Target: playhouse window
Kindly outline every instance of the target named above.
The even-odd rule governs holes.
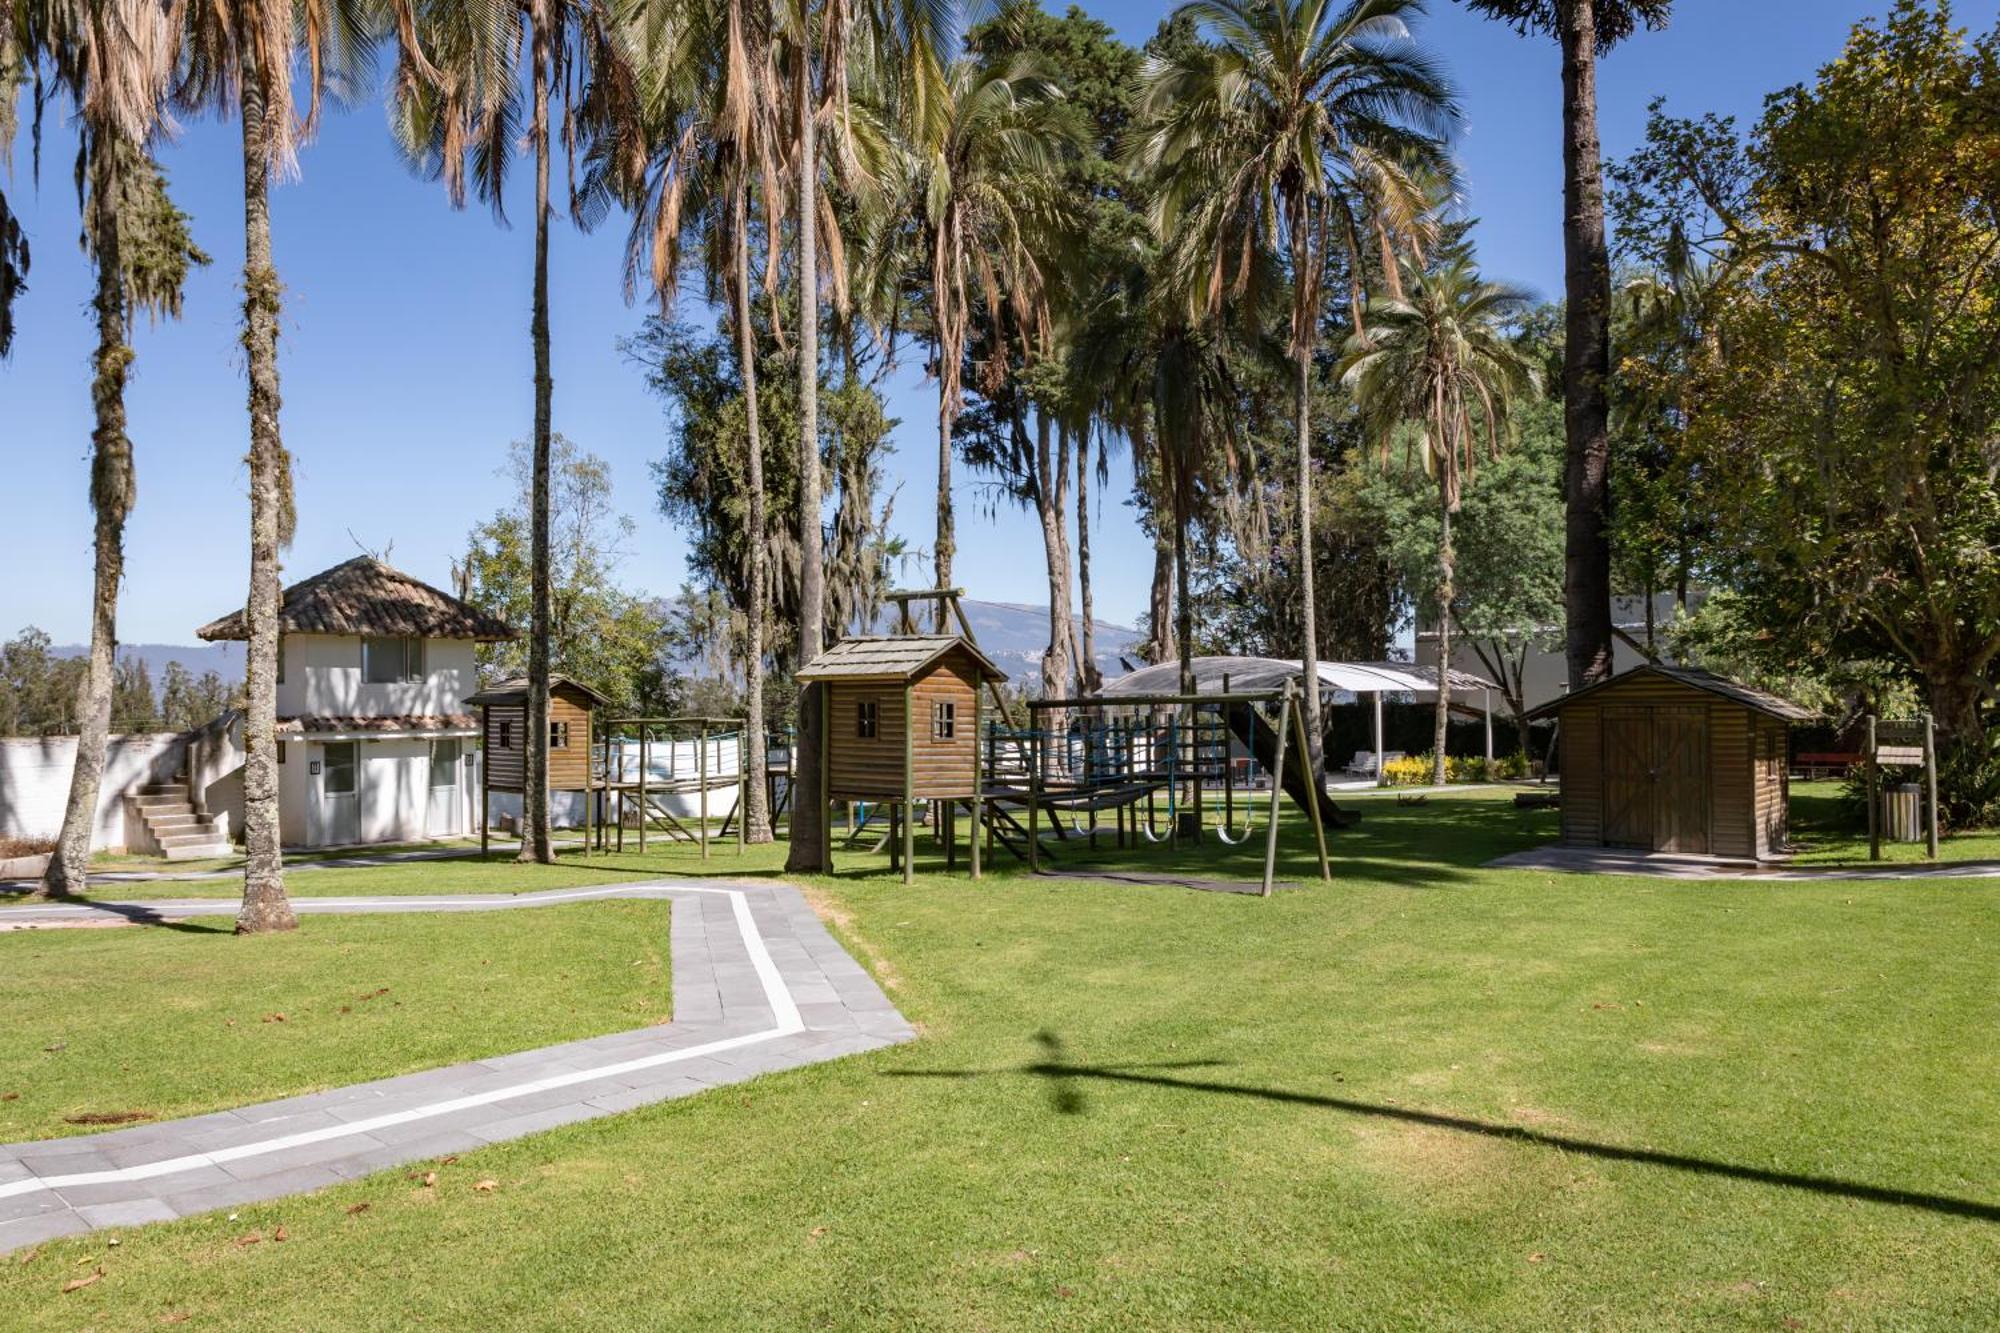
[[[498,728],[497,749],[511,749],[512,725],[510,721],[501,721]]]
[[[933,741],[945,741],[953,739],[955,735],[955,701],[942,700],[933,702],[931,713],[931,733]]]
[[[857,702],[857,714],[856,737],[863,739],[872,739],[878,737],[879,719],[879,701],[871,699],[864,699]]]
[[[567,749],[569,742],[569,723],[565,721],[551,721],[550,728],[549,748],[554,749]]]

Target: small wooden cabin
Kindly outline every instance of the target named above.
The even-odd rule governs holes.
[[[908,877],[912,805],[922,800],[973,801],[979,793],[980,690],[983,684],[1003,682],[1007,675],[965,638],[955,635],[910,635],[847,638],[822,652],[797,673],[798,681],[817,684],[821,689],[826,799],[895,803],[901,807],[902,865]]]
[[[1555,716],[1559,722],[1562,841],[1567,845],[1612,847],[1757,861],[1782,852],[1787,845],[1788,727],[1815,714],[1778,696],[1700,669],[1649,663],[1534,709],[1531,720]]]
[[[493,791],[524,793],[527,740],[528,680],[524,677],[500,681],[466,698],[465,703],[479,707],[482,751],[481,836],[483,849],[486,844],[489,814],[487,795]],[[550,674],[548,774],[548,791],[582,793],[588,821],[594,710],[609,704],[608,698],[592,688],[560,674]]]

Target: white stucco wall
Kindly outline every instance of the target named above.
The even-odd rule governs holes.
[[[77,737],[0,739],[0,835],[28,838],[53,838],[60,832],[75,760]],[[122,798],[140,786],[173,780],[183,765],[186,737],[177,733],[112,736],[107,746],[106,764],[100,785],[92,841],[92,849],[117,849],[127,845]]]
[[[417,682],[367,684],[362,680],[362,640],[355,636],[288,634],[284,640],[285,661],[284,680],[278,687],[277,711],[280,715],[363,716],[431,715],[464,712],[463,698],[476,691],[476,645],[470,641],[430,639],[425,644],[425,678]]]
[[[341,829],[325,792],[325,742],[291,742],[281,773],[281,834],[288,845],[321,846],[351,843],[410,842],[474,832],[478,769],[466,756],[474,752],[469,741],[461,741],[456,793],[438,813],[450,812],[449,827],[432,825],[430,817],[431,740],[426,739],[392,738],[355,741],[357,769],[352,831]]]

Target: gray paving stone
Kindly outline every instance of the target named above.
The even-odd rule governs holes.
[[[841,949],[796,890],[774,884],[713,882],[697,885],[665,881],[588,890],[416,899],[301,899],[294,905],[307,912],[458,911],[499,910],[618,898],[671,900],[672,1022],[198,1117],[61,1140],[0,1146],[0,1181],[106,1172],[112,1179],[0,1199],[0,1251],[97,1226],[125,1226],[282,1197],[518,1137],[909,1039],[914,1033],[869,974]],[[807,1029],[784,1037],[770,1034],[776,1015],[753,949],[743,935],[731,892],[740,892],[766,955]],[[118,1172],[156,1162],[277,1140],[305,1131],[327,1131],[328,1138],[216,1163],[204,1161],[167,1175],[119,1179]],[[559,1085],[386,1125],[372,1121],[551,1079]],[[235,905],[218,899],[150,905],[158,915],[226,914]],[[658,1061],[610,1075],[599,1070],[658,1057]],[[703,1048],[736,1038],[750,1038],[719,1051]]]
[[[92,1227],[99,1228],[123,1227],[141,1225],[149,1222],[173,1220],[179,1214],[158,1198],[144,1198],[114,1203],[88,1204],[75,1207],[76,1214]]]

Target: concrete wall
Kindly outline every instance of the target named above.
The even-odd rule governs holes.
[[[477,690],[476,645],[469,641],[430,639],[425,644],[425,677],[417,682],[367,684],[362,679],[362,640],[356,636],[290,634],[284,638],[284,681],[277,687],[279,715],[364,716],[435,715],[464,712],[463,698]]]
[[[75,759],[77,737],[0,738],[0,835],[27,838],[53,838],[60,832]],[[187,738],[184,734],[162,733],[112,737],[107,747],[106,765],[100,786],[92,842],[93,849],[118,849],[127,845],[123,797],[139,786],[173,780],[184,765]]]

